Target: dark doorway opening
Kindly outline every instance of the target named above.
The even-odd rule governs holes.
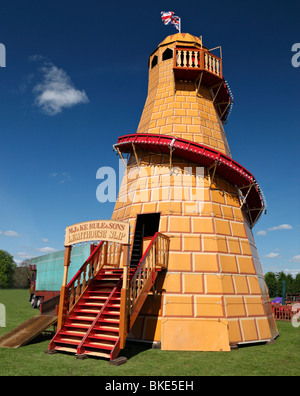
[[[150,214],[141,214],[137,215],[136,225],[133,245],[130,266],[135,267],[137,266],[142,256],[143,248],[143,238],[148,237],[154,236],[159,229],[160,213],[152,213]]]

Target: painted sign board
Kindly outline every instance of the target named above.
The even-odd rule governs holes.
[[[129,222],[120,221],[104,220],[95,220],[91,221],[83,222],[66,227],[65,238],[65,246],[73,245],[77,243],[93,241],[106,241],[115,242],[123,244],[127,244],[129,236]]]

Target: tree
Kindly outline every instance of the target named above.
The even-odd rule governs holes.
[[[290,274],[288,274],[286,278],[286,293],[292,293],[296,292],[294,290],[294,285],[295,281],[292,275]]]
[[[300,273],[298,273],[295,278],[294,283],[294,293],[300,293]]]
[[[7,251],[1,250],[0,251],[0,288],[8,288],[12,287],[13,283],[13,278],[14,272],[16,265],[13,259],[13,256],[8,253]]]
[[[277,296],[277,279],[274,273],[273,272],[269,272],[265,274],[265,281],[267,285],[269,292],[270,299]]]
[[[283,281],[287,282],[286,283],[286,293],[292,293],[296,294],[299,293],[300,295],[300,273],[298,273],[295,277],[295,278],[290,274],[286,275],[282,270],[280,273],[274,274],[273,272],[269,272],[265,274],[265,281],[267,285],[269,292],[269,294],[270,298],[282,296]]]
[[[23,288],[29,288],[30,286],[30,281],[31,275],[30,266],[31,260],[24,260],[19,266],[15,268],[13,279],[13,287],[18,289]]]
[[[283,289],[283,281],[285,281],[286,283],[287,275],[282,271],[275,275],[277,275],[277,296],[279,296],[283,297],[282,293]]]

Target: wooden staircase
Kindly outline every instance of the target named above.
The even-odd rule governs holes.
[[[107,249],[103,243],[98,246],[69,284],[65,293],[66,301],[61,303],[61,314],[64,318],[60,327],[49,345],[48,353],[61,352],[69,352],[75,354],[78,358],[91,355],[112,360],[116,358],[121,350],[125,345],[126,338],[151,288],[154,284],[158,271],[167,268],[167,263],[169,240],[164,234],[156,233],[137,267],[129,268],[109,268],[109,263],[102,251]],[[64,316],[63,309],[66,311]]]
[[[71,313],[67,318],[64,325],[57,333],[50,344],[49,350],[71,352],[79,356],[84,354],[107,358],[114,359],[118,352],[120,313],[121,293],[123,269],[115,269],[109,270],[103,269],[91,283],[89,287],[79,300]]]

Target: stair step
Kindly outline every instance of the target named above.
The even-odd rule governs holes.
[[[67,323],[63,326],[70,328],[74,328],[86,330],[91,326],[88,324],[83,324],[71,323]]]
[[[91,339],[111,341],[114,342],[118,340],[119,338],[119,336],[118,335],[102,334],[89,334],[88,338]]]
[[[109,318],[100,318],[99,322],[102,323],[112,323],[117,324],[119,323],[119,319],[111,318],[111,317]]]
[[[91,304],[92,303],[96,304],[97,303],[96,300],[102,300],[98,302],[105,302],[107,300],[107,296],[103,296],[99,295],[101,296],[87,296],[83,298],[85,302],[86,301],[91,300]],[[122,300],[119,298],[112,298],[112,301],[120,302]]]
[[[92,290],[87,292],[86,297],[90,297],[91,294],[96,298],[100,296],[107,296],[106,299],[110,294],[112,292],[108,291],[96,290]],[[116,298],[118,295],[119,297],[121,293],[118,291],[115,292]]]
[[[90,304],[86,303],[87,304],[80,304],[77,309],[74,310],[74,313],[79,314],[87,313],[88,314],[97,314],[99,313],[103,306],[103,303],[102,305],[91,303]],[[116,309],[120,310],[120,304],[107,304],[106,308]],[[116,312],[112,310],[111,312],[115,313],[113,312]]]
[[[91,307],[90,308],[94,306],[95,307],[99,307],[99,308],[103,306],[105,301],[100,302],[99,300],[99,302],[95,301],[92,300],[91,302],[87,301],[83,301],[83,302],[79,304],[79,306],[84,307],[89,306],[87,307]]]
[[[65,347],[57,346],[56,345],[55,350],[67,352],[75,353],[77,352],[77,348]]]
[[[85,309],[86,306],[84,305],[83,304],[81,309],[79,306],[76,310],[73,311],[76,313],[81,313],[79,314],[85,313],[98,314],[101,308],[100,306],[98,309],[87,308]]]
[[[104,301],[98,303],[94,301],[90,302],[86,302],[85,304],[80,304],[81,308],[94,309],[98,309],[99,312],[103,307],[105,303],[106,302],[102,302]],[[117,303],[112,302],[112,304],[108,304],[109,307],[116,308],[120,308],[120,301],[116,302]]]
[[[103,278],[97,281],[105,283],[109,282],[114,284],[115,286],[116,284],[119,280],[120,279],[119,277],[115,278],[111,277],[107,277]],[[100,285],[102,284],[100,283],[99,283]]]
[[[102,315],[109,315],[116,316],[120,316],[120,311],[116,312],[118,311],[106,311],[102,313],[104,314]]]
[[[79,320],[83,320],[92,321],[96,318],[98,311],[96,312],[91,312],[79,311],[77,312],[73,312],[73,313],[70,319]]]
[[[111,325],[105,325],[105,323],[101,324],[100,326],[94,327],[94,330],[96,330],[104,332],[112,332],[119,333],[119,327],[117,326],[118,327],[113,327],[111,323]]]
[[[110,359],[110,354],[102,352],[90,351],[91,350],[86,350],[85,349],[84,354],[88,355],[92,355],[93,356],[106,358]]]
[[[55,340],[55,343],[59,344],[63,344],[76,345],[77,348],[81,341],[82,340],[75,340],[66,338],[63,338]]]
[[[73,318],[77,320],[90,321],[94,321],[95,317],[96,316],[77,316]]]
[[[108,306],[106,307],[115,308],[120,308],[121,306],[121,304],[119,303],[111,303],[106,305]]]
[[[104,287],[98,286],[97,288],[91,289],[90,293],[105,293],[109,295],[112,291],[114,287]]]
[[[95,291],[103,289],[114,289],[116,286],[117,282],[108,281],[110,282],[104,281],[99,281],[97,284],[93,285],[90,289],[90,291]]]
[[[86,333],[86,331],[85,330],[81,330],[81,332],[78,328],[77,330],[63,330],[65,331],[60,330],[59,334],[62,335],[78,337],[82,336],[80,337],[83,337]]]
[[[114,347],[114,344],[107,344],[103,342],[88,342],[84,344],[84,347],[88,347],[95,348],[103,349],[111,351]]]

